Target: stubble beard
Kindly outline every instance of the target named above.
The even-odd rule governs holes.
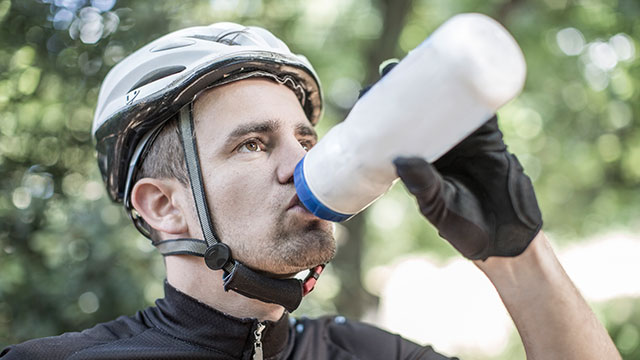
[[[336,243],[333,233],[333,225],[326,221],[318,219],[314,220],[305,220],[283,213],[275,219],[272,229],[250,242],[229,242],[234,258],[240,261],[254,270],[274,275],[279,275],[283,277],[288,277],[300,272],[328,262],[334,257],[336,250]],[[213,216],[214,227],[220,231],[222,235],[228,234],[220,225],[217,218]],[[227,236],[221,236],[223,243]]]
[[[270,247],[266,255],[271,260],[267,271],[277,274],[291,274],[306,270],[318,265],[327,263],[334,257],[336,250],[336,244],[332,229],[334,228],[321,220],[306,221],[302,225],[298,219],[287,219],[283,217],[278,221],[273,234],[269,240]]]

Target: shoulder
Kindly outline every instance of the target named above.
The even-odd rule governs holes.
[[[342,316],[325,316],[315,319],[299,319],[295,325],[295,331],[299,333],[306,332],[308,337],[313,337],[317,341],[323,341],[343,351],[354,355],[358,358],[369,359],[413,359],[442,360],[451,359],[437,353],[429,346],[423,346],[405,339],[400,336],[363,322],[350,320]]]
[[[117,342],[123,339],[128,339],[134,337],[148,329],[143,323],[138,316],[134,317],[129,317],[121,316],[115,320],[108,322],[98,324],[91,328],[78,332],[73,332],[65,333],[61,335],[29,340],[25,342],[7,347],[0,352],[0,357],[2,360],[25,359],[47,359],[56,360],[68,359],[79,352],[94,347]]]

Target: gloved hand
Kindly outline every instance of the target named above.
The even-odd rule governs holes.
[[[421,212],[438,230],[441,236],[447,240],[467,258],[484,260],[491,256],[516,256],[522,253],[537,234],[542,225],[542,218],[531,182],[515,156],[507,151],[495,116],[431,165],[421,157],[396,158],[394,162],[398,174],[409,190],[417,199]]]

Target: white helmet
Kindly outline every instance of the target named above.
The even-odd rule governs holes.
[[[322,109],[322,96],[318,77],[305,56],[293,54],[285,43],[263,28],[243,26],[235,23],[226,22],[199,27],[193,27],[173,32],[158,39],[138,50],[120,62],[108,73],[101,87],[91,133],[95,139],[99,166],[110,196],[113,201],[125,201],[125,206],[129,209],[128,196],[140,153],[151,133],[176,114],[200,92],[210,87],[254,76],[270,77],[288,86],[294,90],[310,122],[315,125],[320,117]]]

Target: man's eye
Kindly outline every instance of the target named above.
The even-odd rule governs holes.
[[[238,152],[242,153],[259,152],[265,150],[261,147],[261,143],[257,140],[249,140],[241,145],[238,149]]]
[[[309,151],[314,145],[313,142],[309,141],[300,141],[300,144],[305,151]]]

